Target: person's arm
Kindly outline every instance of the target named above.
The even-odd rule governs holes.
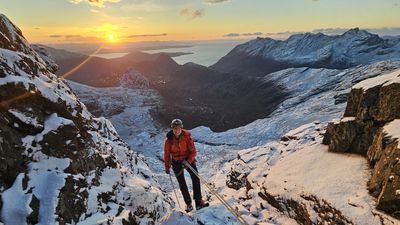
[[[170,154],[171,146],[168,140],[169,139],[165,139],[164,150],[164,159],[165,169],[166,173],[169,173],[170,165]]]
[[[189,164],[192,164],[194,161],[197,153],[196,150],[195,145],[190,133],[189,132],[187,139],[188,137],[188,145],[189,155],[188,160],[187,160]]]

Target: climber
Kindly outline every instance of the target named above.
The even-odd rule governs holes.
[[[198,177],[189,169],[184,166],[184,161],[188,162],[193,169],[197,172],[196,161],[195,159],[196,155],[196,149],[190,132],[184,129],[182,120],[178,119],[174,119],[171,123],[171,130],[167,133],[164,148],[164,154],[165,170],[168,175],[170,171],[170,163],[178,181],[180,189],[185,201],[186,205],[185,211],[189,212],[193,210],[192,202],[184,176],[184,170],[186,169],[189,173],[192,180],[193,188],[193,198],[195,201],[196,210],[206,207],[210,205],[202,199],[200,181]]]

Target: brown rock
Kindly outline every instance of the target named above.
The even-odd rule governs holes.
[[[378,202],[377,209],[385,211],[400,219],[400,149],[398,146],[398,141],[387,137],[381,128],[374,139],[374,141],[369,150],[367,155],[373,170],[371,178],[367,185],[372,195],[376,197]]]

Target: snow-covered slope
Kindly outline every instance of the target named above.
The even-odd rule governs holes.
[[[323,68],[342,69],[351,67],[357,65],[364,65],[383,60],[389,59],[393,60],[400,59],[400,39],[391,38],[393,39],[382,38],[377,35],[356,28],[348,31],[341,35],[329,36],[319,33],[315,34],[311,33],[299,34],[292,35],[286,40],[282,41],[269,38],[258,38],[237,46],[232,51],[222,58],[212,67],[218,70],[227,72],[246,73],[246,68],[249,68],[247,73],[257,76],[262,76],[268,73],[287,68],[304,66],[316,68]],[[259,68],[250,68],[249,65],[255,66]]]
[[[323,137],[325,125],[318,122],[304,125],[285,134],[281,141],[274,141],[265,145],[239,151],[237,158],[224,166],[213,179],[218,191],[235,207],[237,207],[250,224],[258,223],[273,224],[397,224],[399,221],[376,210],[375,202],[366,189],[366,184],[369,179],[368,164],[366,158],[357,155],[333,153],[328,152],[328,147],[321,144]],[[206,224],[210,219],[212,224],[221,224],[232,220],[229,212],[222,208],[218,210],[216,206],[211,210],[201,210],[192,216]],[[220,205],[216,200],[213,204]]]
[[[110,223],[115,224],[154,224],[171,208],[170,200],[160,188],[148,166],[144,157],[136,153],[120,138],[112,124],[104,118],[95,118],[79,100],[69,86],[50,71],[46,62],[29,45],[18,28],[10,22],[6,16],[0,14],[0,173],[1,212],[0,223],[9,224],[100,224]]]
[[[365,66],[358,66],[350,69],[342,70],[299,68],[289,69],[277,72],[268,75],[263,79],[272,80],[288,90],[292,96],[285,101],[267,118],[257,120],[245,126],[219,133],[215,133],[205,127],[199,127],[192,130],[195,138],[201,143],[229,144],[236,148],[245,148],[252,147],[264,144],[271,140],[275,140],[281,137],[285,133],[301,125],[317,120],[325,122],[342,116],[346,105],[346,99],[353,85],[362,80],[380,75],[387,72],[393,71],[400,67],[400,61],[384,61]]]

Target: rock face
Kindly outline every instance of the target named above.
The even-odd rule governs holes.
[[[344,118],[339,122],[329,123],[323,142],[329,145],[330,151],[347,152],[359,153],[367,156],[370,164],[373,170],[371,179],[368,185],[370,191],[373,196],[377,198],[378,202],[377,208],[387,212],[400,219],[400,166],[398,140],[399,136],[396,135],[396,131],[400,131],[400,125],[399,121],[400,115],[400,69],[391,73],[383,75],[363,81],[353,87],[349,97],[347,107],[344,114]]]
[[[400,218],[400,151],[399,140],[391,136],[390,127],[399,131],[400,125],[400,120],[396,119],[383,128],[380,128],[375,137],[373,142],[368,151],[368,158],[372,167],[374,168],[371,179],[368,185],[371,194],[378,199],[378,203],[377,208],[390,213],[395,217]]]
[[[137,224],[153,224],[163,216],[170,208],[170,201],[159,188],[143,157],[132,151],[118,135],[111,123],[103,118],[94,118],[65,82],[52,73],[56,67],[51,66],[51,60],[42,58],[25,40],[20,30],[8,20],[6,16],[0,14],[0,178],[1,208],[0,223],[9,224],[70,224],[81,222],[92,224],[102,221],[110,223]]]

